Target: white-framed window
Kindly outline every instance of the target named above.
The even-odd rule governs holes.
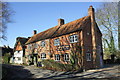
[[[55,61],[60,61],[60,55],[59,54],[55,54]]]
[[[16,51],[19,53],[21,51]]]
[[[69,61],[69,55],[70,54],[66,53],[64,55],[64,61]]]
[[[46,59],[46,53],[41,53],[41,59]]]
[[[54,46],[56,46],[60,45],[60,39],[55,39],[54,42]]]
[[[86,59],[87,61],[91,61],[91,53],[86,53]]]
[[[28,46],[29,51],[32,47],[32,45],[30,43]]]
[[[69,39],[70,43],[74,43],[78,42],[78,35],[76,34],[69,36]]]
[[[44,47],[45,47],[45,41],[41,41],[41,46]]]
[[[17,57],[19,61],[20,59],[21,61],[21,57]]]
[[[38,44],[36,42],[34,45],[34,48],[38,48]]]

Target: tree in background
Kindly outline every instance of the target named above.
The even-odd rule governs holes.
[[[11,17],[13,15],[14,11],[10,8],[9,3],[1,2],[0,0],[0,39],[2,39],[6,40],[7,39],[6,35],[7,23],[11,23],[12,22]]]
[[[119,52],[120,50],[120,19],[118,18],[118,42]],[[120,2],[118,2],[118,16],[119,18],[120,16]]]
[[[97,9],[95,16],[96,14],[96,20],[98,24],[98,25],[100,28],[103,34],[103,39],[104,49],[104,53],[108,55],[109,52],[109,55],[114,54],[116,55],[116,50],[117,50],[116,46],[117,48],[116,43],[117,45],[116,40],[118,37],[119,36],[115,36],[118,34],[118,3],[116,2],[110,2],[108,3],[103,3],[101,7]]]

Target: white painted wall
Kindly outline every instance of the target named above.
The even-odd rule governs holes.
[[[23,53],[22,49],[21,51],[17,52],[19,51],[15,51],[14,54],[15,59],[14,57],[14,63],[18,63],[19,64],[23,63],[23,57],[22,59]]]

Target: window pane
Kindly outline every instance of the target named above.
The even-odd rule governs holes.
[[[42,41],[41,44],[42,47],[45,47],[45,41]]]
[[[91,61],[91,54],[90,53],[86,53],[86,57],[87,61]]]
[[[69,61],[69,54],[65,53],[67,54],[64,54],[64,61]]]
[[[76,35],[74,35],[74,42],[78,42],[78,36]]]
[[[72,35],[69,37],[70,43],[78,42],[78,35]]]
[[[55,39],[54,42],[55,47],[56,46],[60,45],[60,40],[59,39]]]
[[[41,54],[41,59],[45,59],[46,58],[46,54],[44,53]]]
[[[58,61],[60,61],[60,55],[58,54],[55,55],[55,60]]]

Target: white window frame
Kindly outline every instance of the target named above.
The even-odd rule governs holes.
[[[29,51],[32,47],[32,45],[30,43],[28,46]]]
[[[60,39],[58,38],[59,39],[55,39],[54,42],[54,46],[59,46],[60,44]]]
[[[60,61],[60,55],[59,54],[55,54],[55,61]]]
[[[64,56],[64,61],[69,61],[70,59],[70,57],[68,53],[65,53]]]
[[[78,35],[76,34],[69,36],[69,39],[70,43],[74,43],[78,42]]]
[[[41,53],[41,59],[46,59],[46,53]]]
[[[36,42],[34,45],[34,48],[38,48],[38,44]]]
[[[45,47],[45,41],[41,41],[41,47]]]
[[[21,62],[21,57],[17,57],[19,62],[20,60]]]
[[[91,57],[92,59],[91,54],[92,53],[86,53],[86,59],[87,61],[91,61]]]

